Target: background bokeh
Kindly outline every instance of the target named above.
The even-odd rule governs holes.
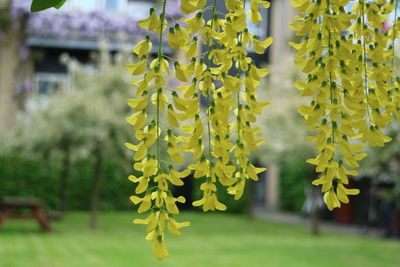
[[[51,220],[52,234],[42,233],[34,221],[5,221],[0,230],[0,267],[93,266],[206,266],[331,266],[400,267],[399,243],[400,229],[400,148],[399,125],[395,124],[387,130],[394,140],[384,148],[376,149],[368,148],[368,157],[363,163],[360,176],[352,179],[351,184],[361,189],[361,194],[352,198],[350,203],[332,212],[326,209],[318,188],[311,188],[310,183],[316,176],[313,167],[305,162],[315,153],[305,139],[308,133],[296,109],[304,101],[293,86],[295,80],[301,77],[293,62],[294,56],[286,43],[294,38],[287,26],[294,14],[289,0],[273,0],[271,9],[262,14],[266,22],[258,26],[250,24],[251,29],[263,38],[272,35],[275,40],[271,48],[262,56],[249,51],[259,66],[268,66],[272,73],[260,86],[260,96],[272,103],[258,121],[265,143],[251,157],[254,165],[267,167],[268,171],[259,176],[260,182],[249,184],[241,201],[237,201],[220,189],[218,198],[229,207],[226,213],[206,214],[191,207],[190,203],[200,197],[199,180],[189,179],[185,186],[175,190],[189,201],[181,207],[181,219],[192,221],[192,226],[184,230],[181,238],[168,237],[171,259],[158,264],[151,254],[150,244],[144,240],[144,229],[131,221],[139,216],[129,200],[135,186],[126,179],[132,172],[132,154],[124,148],[124,143],[133,139],[132,129],[124,120],[130,113],[126,100],[134,95],[134,89],[124,65],[135,61],[130,49],[136,41],[143,38],[143,31],[137,28],[136,22],[146,16],[150,7],[158,1],[98,0],[69,0],[61,10],[49,10],[34,14],[29,13],[30,0],[2,0],[0,7],[0,197],[18,197],[39,199]],[[168,22],[173,23],[181,18],[178,0],[168,0]],[[166,50],[168,56],[180,59],[181,55]],[[178,168],[187,168],[190,158]],[[219,1],[219,9],[223,11],[224,1]],[[155,48],[160,45],[157,40],[152,40]],[[170,80],[171,88],[176,83]]]

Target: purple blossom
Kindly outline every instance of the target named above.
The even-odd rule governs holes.
[[[122,33],[134,40],[142,37],[145,33],[145,31],[137,27],[138,17],[144,17],[140,16],[110,13],[104,10],[97,10],[88,12],[80,11],[59,11],[52,9],[42,12],[30,14],[30,8],[31,0],[13,0],[11,7],[12,18],[17,21],[24,16],[28,16],[27,25],[27,33],[29,37],[35,37],[61,39],[96,40],[100,38],[115,40],[118,35]],[[181,16],[179,5],[179,0],[169,0],[167,7],[167,18],[176,18]],[[156,37],[153,42],[157,42]]]
[[[180,1],[178,0],[171,0],[167,2],[166,8],[166,12],[169,17],[182,17],[182,14],[180,8]]]
[[[102,37],[115,38],[118,33],[125,33],[129,35],[134,35],[144,32],[136,27],[137,21],[134,20],[126,16],[118,15],[100,11],[93,11],[88,13],[82,12],[67,12],[57,13],[57,11],[48,11],[31,15],[28,24],[28,32],[29,36],[57,38],[65,39],[63,38],[92,39]]]
[[[19,55],[20,60],[23,62],[27,60],[30,54],[30,48],[25,45],[20,45],[18,49]]]
[[[31,1],[29,0],[11,0],[10,14],[11,18],[14,22],[17,22],[21,17],[26,15],[29,14],[30,7]]]
[[[27,79],[22,82],[17,84],[15,93],[16,95],[20,95],[25,94],[31,91],[32,87],[32,85],[31,80]]]

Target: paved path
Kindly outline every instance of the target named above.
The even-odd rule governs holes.
[[[254,214],[256,218],[258,218],[273,222],[283,223],[295,225],[306,225],[310,226],[310,220],[311,219],[294,214],[276,211],[272,211],[262,208],[258,207],[254,209]],[[383,230],[376,228],[366,227],[362,226],[341,224],[329,222],[321,222],[320,227],[320,231],[322,232],[326,230],[330,231],[331,230],[341,232],[347,234],[361,235],[365,236],[382,237],[383,235]]]

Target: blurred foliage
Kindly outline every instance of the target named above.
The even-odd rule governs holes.
[[[306,198],[306,188],[310,186],[310,182],[315,176],[312,165],[305,162],[309,157],[306,151],[297,150],[291,152],[289,157],[282,158],[280,162],[280,181],[279,185],[280,191],[280,207],[282,210],[300,213]]]
[[[36,196],[45,200],[45,204],[52,208],[57,206],[57,198],[60,193],[60,180],[62,173],[64,159],[70,156],[67,194],[69,209],[81,209],[88,208],[92,185],[95,153],[100,150],[103,158],[102,175],[103,179],[102,186],[103,208],[126,208],[129,204],[128,198],[133,185],[126,180],[129,173],[130,157],[124,147],[124,142],[130,138],[129,128],[124,119],[128,114],[129,110],[126,104],[126,98],[130,86],[128,77],[124,69],[125,64],[129,57],[125,54],[111,55],[103,44],[103,48],[94,60],[92,65],[82,65],[67,56],[63,56],[63,60],[69,69],[72,79],[70,88],[58,92],[51,95],[38,95],[32,96],[25,110],[19,116],[16,129],[9,135],[2,138],[0,165],[3,166],[0,170],[0,195]]]
[[[399,124],[400,118],[393,118],[398,121],[393,123],[386,129],[385,134],[391,137],[392,141],[388,143],[383,147],[368,147],[368,152],[367,150],[368,157],[361,162],[360,176],[370,177],[375,185],[376,185],[380,188],[378,193],[380,198],[386,202],[391,202],[400,208],[400,122]],[[400,47],[396,46],[395,51],[396,55],[394,59],[396,77],[400,77]],[[393,185],[388,187],[380,187],[379,184]]]
[[[6,155],[0,155],[0,196],[34,196],[43,199],[46,207],[53,209],[58,206],[58,195],[53,193],[58,191],[57,184],[58,171],[57,166],[51,165],[42,160],[23,157],[17,153],[9,153]]]
[[[283,57],[281,64],[272,66],[271,77],[264,86],[269,89],[264,91],[263,98],[267,99],[271,104],[266,110],[264,119],[260,123],[265,143],[261,148],[257,155],[265,164],[278,164],[280,171],[279,191],[280,199],[280,208],[285,211],[300,212],[306,197],[306,189],[310,181],[315,178],[311,165],[305,161],[313,156],[313,148],[305,139],[309,135],[303,121],[302,117],[297,113],[297,107],[304,103],[306,100],[300,97],[294,86],[295,80],[299,78],[298,70],[293,63],[290,57]]]
[[[16,128],[4,146],[37,157],[57,157],[57,153],[63,152],[65,146],[73,146],[73,159],[88,159],[97,144],[101,143],[102,149],[108,155],[115,154],[122,155],[122,146],[129,134],[128,128],[123,118],[127,115],[128,109],[126,103],[127,90],[130,86],[127,78],[122,75],[124,66],[123,55],[117,55],[113,58],[104,48],[93,66],[82,65],[64,55],[63,60],[70,70],[72,80],[70,88],[58,92],[51,95],[36,95],[32,96],[24,112],[19,115]]]
[[[379,190],[379,194],[382,199],[387,202],[394,202],[400,208],[400,123],[393,123],[387,130],[386,134],[392,138],[392,141],[388,143],[382,148],[369,148],[368,157],[362,162],[361,175],[371,177],[376,185],[383,184],[388,184],[393,185],[386,188],[382,188]]]
[[[294,87],[294,82],[299,76],[298,70],[292,61],[290,57],[283,57],[279,65],[271,66],[271,73],[270,77],[265,83],[264,87],[267,89],[260,93],[262,98],[267,100],[271,103],[265,111],[265,116],[258,122],[258,126],[262,128],[261,132],[266,143],[263,144],[257,154],[262,161],[270,163],[274,162],[278,163],[282,158],[286,158],[292,151],[299,150],[303,150],[307,153],[312,150],[311,145],[305,141],[306,136],[309,134],[304,126],[303,118],[298,114],[297,109],[300,105],[307,101],[299,96],[299,94]]]
[[[54,210],[58,208],[59,177],[60,167],[55,164],[50,163],[43,159],[33,158],[28,158],[19,153],[11,153],[13,154],[0,155],[0,196],[13,196],[36,197],[42,199],[44,204],[47,209]],[[103,172],[102,190],[101,195],[102,199],[101,206],[102,210],[121,209],[128,209],[131,205],[127,196],[133,194],[133,188],[126,178],[126,171],[120,167],[120,163],[111,158],[107,158],[104,163],[102,172]],[[68,192],[69,210],[85,210],[89,209],[92,177],[92,164],[88,158],[87,160],[81,160],[73,162],[70,178],[70,187]]]
[[[2,3],[0,3],[0,33],[1,33],[6,30],[9,24],[8,17],[8,10],[6,6]]]

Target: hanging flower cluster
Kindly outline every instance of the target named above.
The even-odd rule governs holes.
[[[349,181],[348,177],[357,175],[358,162],[367,156],[362,151],[366,143],[372,146],[382,146],[391,139],[381,131],[392,121],[392,114],[399,112],[399,103],[397,81],[393,73],[394,42],[398,24],[394,30],[384,31],[383,24],[395,7],[394,1],[378,0],[374,1],[360,0],[292,0],[292,4],[298,9],[299,15],[291,26],[302,39],[299,43],[289,42],[297,51],[297,63],[307,76],[307,81],[297,81],[296,86],[303,96],[311,98],[311,103],[300,107],[299,112],[304,118],[306,123],[315,134],[308,139],[315,144],[318,154],[315,158],[308,160],[309,163],[316,165],[316,171],[322,175],[312,183],[316,185],[322,185],[324,200],[330,210],[349,202],[348,195],[357,195],[360,190],[348,188]]]
[[[389,110],[393,112],[396,116],[398,121],[400,118],[400,89],[399,91],[400,78],[396,72],[395,67],[395,47],[397,38],[400,36],[400,20],[398,17],[398,4],[399,0],[392,0],[391,2],[394,7],[394,16],[393,25],[388,31],[388,37],[391,41],[390,40],[389,50],[391,50],[391,61],[390,63],[393,68],[392,70],[391,81],[390,86],[391,84],[391,89],[389,92],[389,96],[391,103]]]
[[[171,190],[173,186],[183,186],[183,178],[193,173],[194,178],[203,180],[200,188],[203,194],[202,198],[194,202],[192,206],[200,206],[204,211],[227,210],[226,206],[217,199],[217,183],[223,185],[236,200],[242,196],[247,179],[258,180],[258,174],[266,170],[254,166],[248,158],[251,151],[255,150],[262,142],[257,136],[260,128],[253,126],[257,117],[269,103],[259,101],[256,91],[261,78],[268,75],[268,70],[259,68],[248,55],[248,49],[252,49],[259,54],[263,54],[273,41],[271,37],[261,40],[247,29],[247,18],[257,25],[263,20],[259,10],[269,8],[269,2],[264,0],[249,0],[249,12],[245,11],[246,0],[226,0],[226,14],[217,11],[216,0],[210,6],[206,6],[207,0],[181,0],[181,11],[187,16],[174,25],[168,25],[165,11],[169,0],[163,0],[161,13],[152,8],[148,17],[138,23],[140,27],[158,36],[160,45],[165,38],[170,48],[185,55],[186,61],[174,61],[164,54],[162,44],[158,48],[157,57],[151,59],[152,43],[149,34],[132,49],[138,59],[137,63],[128,65],[127,69],[135,76],[136,97],[127,101],[134,112],[127,120],[133,126],[137,144],[125,144],[129,149],[134,151],[134,169],[140,173],[140,178],[132,175],[128,178],[136,184],[135,195],[130,198],[133,203],[139,205],[138,213],[148,212],[148,217],[142,220],[136,219],[134,223],[147,225],[147,240],[152,241],[154,255],[160,260],[169,256],[165,242],[165,227],[174,235],[179,235],[181,228],[189,226],[189,222],[179,223],[174,218],[179,212],[176,202],[186,202],[182,196],[174,197]],[[184,162],[183,155],[186,151],[193,155],[192,164],[184,171],[176,171],[176,165]],[[175,88],[168,88],[166,81],[169,75],[173,75],[181,84]],[[204,17],[205,12],[210,12],[211,19],[207,21]],[[161,157],[161,151],[166,151],[168,157]],[[206,48],[202,52],[199,48],[201,44]]]

